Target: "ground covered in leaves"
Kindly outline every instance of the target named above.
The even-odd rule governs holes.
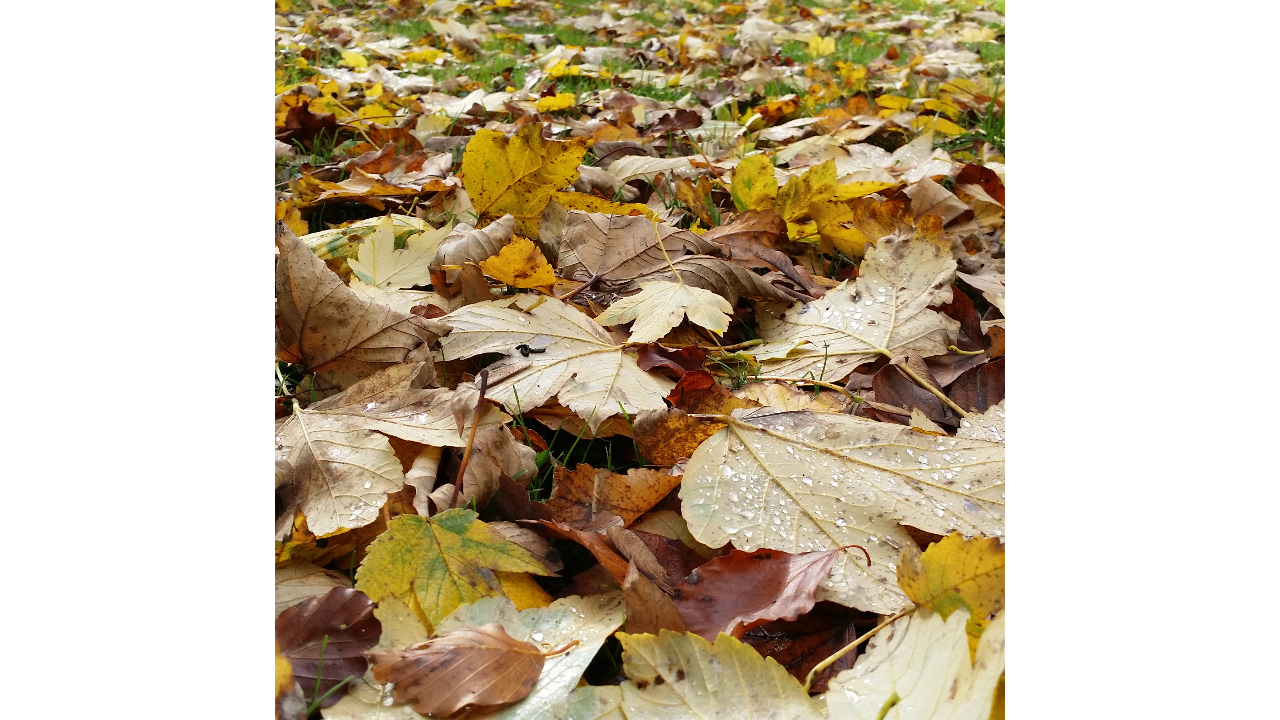
[[[276,717],[371,718],[1003,718],[1004,658],[1004,3],[812,0],[740,4],[497,0],[493,3],[276,0]]]

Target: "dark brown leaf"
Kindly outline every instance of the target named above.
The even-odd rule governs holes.
[[[872,385],[876,402],[903,408],[909,411],[914,408],[921,410],[931,421],[957,426],[959,420],[954,411],[941,402],[941,400],[906,376],[897,365],[890,364],[883,367],[873,378]],[[906,422],[906,418],[895,417],[891,422]]]
[[[937,307],[938,311],[960,322],[957,345],[962,350],[970,351],[983,350],[985,346],[981,325],[981,319],[975,308],[971,299],[963,292],[953,288],[952,297],[952,302]]]
[[[642,370],[649,371],[656,367],[665,367],[673,370],[682,375],[686,372],[702,369],[707,357],[706,352],[694,344],[677,349],[667,348],[655,343],[650,343],[638,346],[638,365]]]
[[[963,373],[949,388],[948,396],[960,407],[969,411],[984,412],[987,408],[1000,402],[1005,397],[1004,378],[1004,367],[1005,361],[1002,357]]]
[[[375,680],[380,683],[394,683],[393,696],[397,703],[410,704],[419,713],[437,716],[453,715],[467,706],[494,707],[508,705],[526,697],[541,674],[546,658],[535,645],[512,638],[499,624],[492,623],[476,628],[466,628],[446,633],[406,649],[373,655]]]
[[[879,617],[873,613],[861,612],[830,602],[818,602],[810,612],[793,621],[774,621],[749,630],[742,636],[742,641],[750,645],[763,656],[772,658],[802,682],[814,666],[878,624]],[[809,691],[818,693],[827,691],[827,682],[840,672],[853,666],[858,654],[855,649],[815,676]]]
[[[369,665],[363,653],[376,645],[381,634],[381,624],[373,614],[373,602],[362,592],[349,588],[337,587],[319,597],[313,598],[285,610],[276,619],[276,637],[282,655],[291,662],[295,679],[310,693],[316,688],[316,679],[320,676],[319,695],[324,694],[350,676],[361,677]],[[338,701],[345,691],[340,689],[323,702],[326,707]]]
[[[1003,206],[1005,204],[1004,185],[997,174],[989,168],[972,164],[966,164],[954,180],[955,187],[968,184],[977,184],[992,198]]]

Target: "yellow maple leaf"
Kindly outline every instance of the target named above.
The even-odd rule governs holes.
[[[545,140],[542,136],[542,124],[534,122],[524,126],[510,140],[501,132],[481,128],[467,144],[462,163],[464,186],[476,212],[486,218],[497,218],[509,213],[516,218],[516,233],[528,237],[538,237],[542,213],[555,191],[572,184],[579,176],[578,167],[586,153],[586,138],[573,138],[567,141]]]
[[[555,283],[554,271],[539,248],[529,238],[517,237],[501,249],[498,254],[480,262],[479,266],[484,273],[513,287],[522,288],[532,288],[549,286]]]
[[[348,51],[342,51],[340,64],[358,69],[362,69],[368,67],[368,62],[364,56],[354,51],[346,50]]]
[[[730,191],[731,197],[739,211],[772,209],[779,187],[775,178],[773,164],[765,154],[747,156],[734,168]]]
[[[516,572],[494,571],[495,576],[502,588],[503,594],[513,602],[517,611],[549,606],[554,600],[533,578],[528,572]]]
[[[835,191],[837,176],[834,160],[830,159],[809,169],[802,175],[798,177],[793,176],[777,193],[774,205],[775,211],[787,221],[795,221],[808,214],[810,205],[830,199]]]
[[[816,57],[824,56],[834,54],[835,50],[835,38],[831,37],[820,37],[815,34],[810,37],[808,50],[810,55]]]
[[[295,206],[292,197],[277,201],[275,209],[275,219],[279,221],[283,220],[286,224],[294,233],[300,237],[310,232],[309,226],[302,218],[299,209]]]
[[[536,105],[538,112],[549,112],[567,109],[575,106],[577,101],[575,93],[557,93],[557,94],[541,98],[537,101]]]
[[[966,628],[972,658],[976,653],[979,639],[990,620],[1005,606],[1005,550],[1002,541],[993,537],[965,540],[958,531],[931,545],[922,554],[917,550],[904,551],[902,561],[897,569],[898,582],[904,593],[917,605],[928,607],[945,619],[954,611],[964,608],[970,613]]]
[[[911,102],[909,98],[896,96],[882,95],[875,99],[876,104],[882,107],[896,112],[908,109]]]

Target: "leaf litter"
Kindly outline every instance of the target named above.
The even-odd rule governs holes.
[[[499,0],[493,3],[403,0],[276,0],[276,399],[277,717],[456,717],[546,718],[803,717],[1003,717],[1005,239],[1003,4],[759,0],[742,4]]]

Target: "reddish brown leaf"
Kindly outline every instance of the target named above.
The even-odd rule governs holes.
[[[992,198],[1003,206],[1005,202],[1003,183],[995,172],[989,168],[972,164],[966,164],[954,180],[955,187],[968,184],[977,184]]]
[[[316,679],[320,676],[319,695],[324,694],[350,676],[361,677],[369,665],[363,653],[376,645],[381,634],[381,624],[373,614],[373,602],[361,591],[340,587],[285,610],[276,619],[276,637],[282,655],[290,661],[295,678],[309,695],[316,687]],[[338,701],[346,691],[341,689],[328,697],[322,704],[327,707]]]
[[[938,311],[960,322],[957,345],[961,350],[972,351],[984,349],[983,334],[981,328],[981,319],[975,308],[971,299],[964,293],[957,289],[953,289],[952,296],[952,302],[938,307]]]
[[[1005,359],[1002,357],[963,373],[949,388],[948,396],[959,406],[968,411],[984,412],[988,407],[998,404],[1005,397],[1004,378],[1004,369]]]
[[[705,369],[685,373],[666,398],[676,407],[688,413],[709,414],[728,414],[734,409],[740,408],[759,407],[758,403],[734,397],[727,388],[720,384]]]
[[[728,555],[708,561],[677,587],[676,603],[687,630],[712,640],[721,632],[740,638],[745,630],[779,619],[793,620],[813,608],[818,584],[825,578],[842,549],[797,554],[765,549],[749,552],[734,549]]]
[[[987,330],[987,335],[990,339],[990,346],[987,353],[992,357],[1003,357],[1005,354],[1005,328],[997,325],[993,325]]]
[[[394,683],[393,696],[397,703],[410,704],[419,713],[437,716],[449,716],[469,706],[492,707],[508,705],[526,697],[539,677],[546,658],[534,644],[512,638],[499,624],[493,623],[476,628],[466,628],[443,634],[407,649],[373,655],[375,680],[380,683]]]
[[[645,137],[656,136],[675,131],[693,129],[702,126],[702,117],[696,111],[681,109],[677,109],[672,113],[664,116],[646,130]]]
[[[680,477],[656,470],[641,468],[629,469],[625,475],[614,473],[580,463],[572,472],[561,466],[557,470],[551,498],[546,502],[555,520],[575,525],[593,520],[601,512],[608,512],[620,517],[628,525],[651,508],[680,483]]]
[[[876,402],[906,409],[908,413],[914,408],[921,410],[931,421],[953,425],[958,425],[958,418],[953,410],[942,403],[940,399],[903,374],[897,365],[885,365],[873,378],[872,385]],[[907,418],[894,416],[893,422],[907,423]],[[929,376],[924,376],[927,381]]]
[[[644,574],[632,562],[622,585],[622,592],[626,607],[626,632],[631,633],[650,633],[656,635],[663,628],[683,633],[684,627],[679,612],[670,597]]]
[[[606,526],[606,521],[611,518],[613,524],[621,524],[620,519],[615,516],[606,516],[598,517],[596,524],[585,529],[579,529],[564,523],[544,520],[534,521],[523,521],[529,526],[539,528],[551,536],[576,542],[590,551],[596,559],[615,580],[620,585],[626,578],[629,562],[616,551],[602,531]]]
[[[810,612],[793,621],[774,621],[749,630],[742,636],[742,641],[750,645],[763,656],[772,658],[799,680],[803,681],[815,665],[878,624],[879,617],[872,613],[862,612],[830,602],[818,602]],[[853,666],[858,654],[855,649],[816,675],[810,688],[812,693],[826,692],[828,681],[840,672]]]
[[[682,541],[639,530],[633,530],[634,534],[646,545],[667,573],[669,577],[677,579],[686,577],[693,571],[708,561]]]
[[[638,346],[638,366],[646,372],[656,367],[663,367],[671,369],[682,375],[687,372],[694,371],[701,369],[705,363],[707,355],[705,351],[694,345],[690,345],[677,349],[667,348],[655,343],[650,343]]]

